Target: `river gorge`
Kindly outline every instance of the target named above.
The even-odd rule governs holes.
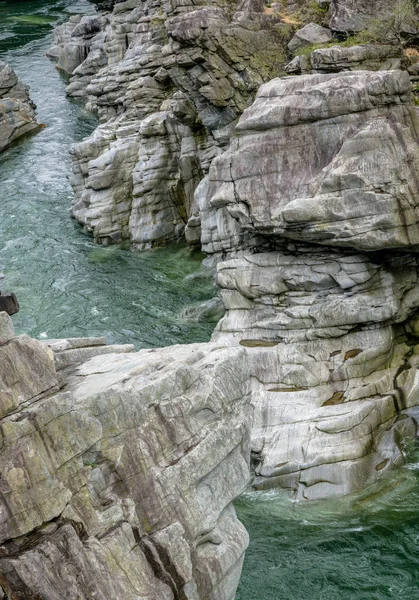
[[[17,294],[21,311],[12,318],[17,334],[27,334],[36,339],[105,337],[110,344],[133,344],[136,350],[209,342],[216,322],[188,317],[184,310],[205,303],[217,294],[212,266],[202,266],[203,256],[197,248],[189,248],[183,240],[140,252],[131,249],[126,238],[113,245],[100,245],[69,216],[74,194],[69,181],[72,165],[69,147],[92,135],[99,122],[78,99],[66,97],[67,78],[45,55],[53,43],[52,28],[67,21],[70,14],[95,14],[96,8],[86,0],[0,0],[0,60],[10,65],[21,80],[30,86],[30,96],[37,106],[37,120],[45,126],[38,134],[23,138],[0,156],[0,271],[5,274],[5,286]],[[277,489],[258,491],[249,488],[233,502],[238,516],[250,535],[236,600],[373,600],[396,599],[415,600],[419,593],[418,547],[419,539],[419,456],[416,440],[408,439],[404,448],[408,460],[396,469],[386,471],[378,481],[369,480],[364,489],[308,502]],[[275,242],[275,222],[263,255],[278,253],[277,265],[281,265],[280,252],[310,253],[296,236],[285,249]],[[250,280],[239,283],[234,291],[228,273],[224,280],[228,307],[231,313],[241,307],[245,296],[238,297]],[[214,215],[201,213],[203,229],[208,218],[206,251],[212,245],[231,243],[214,237]],[[198,598],[191,586],[184,596],[169,596],[164,586],[155,588],[146,598]],[[85,399],[91,391],[75,381],[79,374],[72,378],[68,387]],[[241,427],[240,419],[229,406],[223,406],[222,413],[232,419],[234,432]],[[236,240],[239,236],[223,213],[221,230]],[[232,335],[227,320],[225,328],[218,329],[214,339],[221,344]],[[210,211],[228,204],[228,190],[223,189]],[[201,346],[192,352],[200,356],[200,370],[210,369]],[[250,348],[258,347],[260,335],[251,333],[245,341]],[[243,203],[237,210],[245,231],[248,216]],[[380,250],[366,269],[382,268]],[[227,473],[232,477],[244,468],[238,460]],[[102,382],[94,380],[96,372],[89,373],[92,389],[101,389]],[[102,459],[95,456],[83,465],[95,469]],[[243,381],[234,379],[232,366],[224,367],[238,389]],[[386,327],[403,320],[398,317],[382,319]],[[394,93],[390,79],[381,95]],[[402,83],[395,82],[396,93],[403,99]],[[245,152],[250,153],[259,141],[254,137]],[[107,362],[102,373],[113,374],[113,366]],[[231,261],[244,260],[241,247]],[[353,255],[336,253],[336,263]],[[218,174],[227,169],[217,156]],[[87,453],[98,443],[99,438],[89,441]],[[231,360],[244,361],[240,349]],[[231,596],[211,596],[209,592],[203,598],[226,599]],[[199,559],[212,565],[212,554]],[[234,147],[229,158],[229,169],[234,163]],[[48,596],[15,596],[10,598],[44,598]],[[250,393],[242,387],[240,402]],[[329,224],[319,227],[319,240]],[[279,292],[269,288],[264,298]],[[176,401],[188,395],[188,385]],[[253,125],[259,133],[266,124]],[[236,199],[245,192],[234,189]],[[217,383],[215,397],[224,386]],[[96,404],[89,415],[97,417]],[[262,268],[272,268],[267,258]],[[375,79],[372,85],[377,89],[381,82]],[[270,340],[265,341],[265,352],[269,350]],[[362,323],[352,334],[357,335],[362,328]],[[387,428],[392,418],[382,422]],[[174,467],[177,457],[167,464]],[[271,97],[281,96],[273,89]],[[367,331],[381,331],[378,326]],[[356,247],[362,251],[362,240]],[[117,600],[129,600],[116,595]]]

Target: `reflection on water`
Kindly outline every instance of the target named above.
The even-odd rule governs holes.
[[[3,45],[10,41],[4,38],[9,32],[12,49],[0,56],[12,65],[23,80],[31,86],[31,95],[38,107],[39,120],[47,127],[37,135],[22,141],[0,157],[0,268],[7,276],[7,287],[17,293],[22,311],[13,319],[18,332],[26,332],[36,337],[106,335],[109,342],[133,342],[138,348],[208,340],[214,325],[186,322],[178,317],[186,305],[202,302],[214,294],[214,286],[207,278],[192,280],[186,276],[200,271],[202,257],[180,246],[137,255],[118,247],[100,248],[70,219],[69,212],[72,192],[68,181],[71,165],[69,150],[71,143],[82,139],[94,129],[96,121],[82,106],[65,98],[65,82],[45,55],[51,38],[42,38],[44,30],[64,14],[63,10],[92,9],[85,0],[42,2],[0,2],[0,33],[3,37]],[[28,35],[29,19],[41,20],[31,23],[32,33]],[[34,30],[41,38],[33,41]]]
[[[237,513],[249,532],[251,540],[245,563],[237,600],[418,600],[419,592],[419,453],[417,450],[406,467],[394,472],[381,482],[359,495],[310,503],[294,503],[286,495],[276,492],[262,493],[254,492],[246,493],[236,503]]]

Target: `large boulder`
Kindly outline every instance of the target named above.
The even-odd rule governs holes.
[[[1,420],[2,441],[0,453],[2,496],[0,503],[0,589],[9,598],[37,597],[52,600],[65,596],[90,600],[107,600],[111,598],[163,600],[187,599],[234,600],[248,537],[231,504],[249,482],[249,423],[251,419],[248,360],[244,349],[228,350],[214,344],[185,346],[136,353],[99,356],[76,368],[64,383],[65,390],[16,407],[15,411]],[[57,349],[80,343],[73,340],[50,342]],[[27,374],[16,362],[16,381]],[[34,354],[33,370],[40,369]]]
[[[10,66],[5,63],[0,61],[0,152],[4,151],[15,141],[22,136],[39,131],[40,127],[36,120],[35,106],[30,99],[28,92],[29,88],[20,82],[16,74]]]
[[[326,44],[331,41],[332,35],[330,30],[315,23],[309,23],[301,29],[297,31],[287,46],[291,52],[295,52],[300,49],[313,45],[320,44]]]
[[[254,484],[258,489],[280,486],[291,490],[297,499],[314,499],[358,491],[403,461],[403,439],[416,436],[416,422],[406,411],[419,404],[419,391],[415,360],[410,357],[418,351],[416,336],[419,301],[419,267],[417,226],[419,187],[419,123],[416,108],[411,104],[409,75],[404,71],[387,71],[305,75],[274,80],[260,88],[254,104],[244,112],[228,150],[213,161],[206,186],[206,199],[200,199],[203,250],[218,257],[218,280],[227,312],[215,330],[213,341],[245,347],[249,355],[255,416],[252,444],[256,478]]]
[[[370,251],[418,248],[419,244],[417,221],[419,190],[418,118],[417,112],[410,99],[410,82],[408,73],[396,70],[375,72],[346,72],[338,74],[314,75],[276,79],[261,87],[253,104],[244,114],[236,128],[237,134],[226,153],[213,161],[210,177],[209,201],[204,219],[203,244],[206,251],[215,252],[235,247],[240,230],[307,242]],[[214,228],[213,216],[222,211],[226,219]]]

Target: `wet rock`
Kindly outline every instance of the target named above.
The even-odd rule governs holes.
[[[0,502],[0,579],[2,588],[10,598],[39,596],[46,600],[53,600],[63,594],[92,599],[121,598],[135,600],[140,597],[158,600],[217,598],[233,600],[239,579],[248,536],[235,514],[232,502],[249,482],[249,423],[251,419],[249,375],[246,353],[243,349],[227,350],[215,344],[197,344],[135,353],[98,356],[78,367],[66,381],[65,391],[45,397],[2,419],[2,443],[0,454],[2,485],[7,492]],[[27,372],[17,368],[15,380],[19,381]],[[19,344],[35,344],[25,339]]]
[[[40,127],[36,121],[35,106],[31,101],[29,95],[29,88],[20,82],[16,74],[10,66],[5,63],[0,61],[0,152],[4,151],[15,141],[22,136],[39,131]]]

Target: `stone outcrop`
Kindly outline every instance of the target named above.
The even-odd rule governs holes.
[[[350,46],[349,48],[337,45],[325,48],[320,48],[306,54],[295,57],[285,68],[286,72],[292,75],[324,73],[335,73],[343,71],[356,71],[361,70],[376,71],[383,70],[400,69],[404,68],[407,62],[402,50],[396,46],[388,45],[368,44]]]
[[[416,108],[411,104],[408,72],[392,71],[305,75],[274,80],[260,88],[254,104],[244,112],[228,150],[213,161],[207,181],[207,194],[201,209],[203,250],[219,257],[218,278],[227,312],[216,328],[213,340],[248,348],[256,409],[253,436],[256,488],[279,486],[291,489],[297,498],[313,499],[359,490],[403,459],[403,437],[415,437],[416,421],[406,411],[416,406],[416,317],[419,304],[418,268],[419,158],[419,122]]]
[[[361,31],[369,27],[371,23],[395,10],[399,12],[393,22],[396,30],[398,27],[400,30],[410,34],[417,32],[418,24],[417,20],[406,8],[407,4],[401,4],[399,0],[331,0],[330,7],[330,28],[334,31],[342,33],[352,33]],[[411,5],[416,9],[414,1]]]
[[[418,274],[419,120],[411,99],[410,80],[401,51],[386,46],[326,47],[294,60],[287,70],[313,74],[274,79],[261,87],[253,104],[248,106],[255,87],[273,71],[256,65],[255,59],[270,54],[282,26],[276,17],[265,13],[263,3],[244,1],[229,9],[214,2],[211,6],[189,1],[178,6],[132,0],[115,5],[112,14],[76,18],[57,33],[53,56],[72,73],[68,94],[83,97],[102,122],[92,136],[73,149],[74,216],[103,243],[128,239],[138,250],[185,236],[189,243],[198,245],[218,263],[218,279],[226,311],[215,332],[213,342],[243,349],[250,363],[252,399],[256,408],[252,442],[256,488],[282,486],[292,490],[297,498],[311,499],[355,491],[372,482],[403,459],[403,439],[416,436],[416,319],[419,302]],[[218,302],[183,317],[195,318],[208,309],[220,315]],[[68,348],[62,358],[65,372],[67,356],[80,354],[79,348]]]
[[[249,483],[249,451],[250,393],[248,361],[244,349],[228,349],[216,344],[183,346],[135,353],[103,354],[78,365],[79,355],[60,382],[55,370],[53,347],[57,358],[78,348],[100,347],[101,340],[59,340],[42,344],[25,336],[14,337],[9,317],[0,312],[1,341],[0,400],[1,413],[0,590],[11,600],[34,597],[50,600],[65,596],[90,600],[121,598],[128,600],[147,599],[233,600],[248,539],[231,503]]]
[[[40,127],[36,120],[35,110],[35,106],[29,98],[28,87],[20,82],[16,74],[10,66],[5,63],[0,61],[0,152],[4,151],[16,140],[25,135],[39,131]]]
[[[326,44],[330,42],[332,38],[332,35],[330,30],[315,23],[309,23],[304,27],[297,31],[287,46],[291,52],[295,52],[300,49],[318,44]]]
[[[194,192],[208,170],[211,162],[227,145],[237,119],[250,103],[262,82],[279,73],[286,60],[283,49],[289,30],[276,15],[264,14],[264,2],[246,0],[236,3],[215,2],[206,3],[196,0],[174,3],[129,0],[115,5],[112,13],[103,16],[75,17],[56,31],[55,44],[49,55],[58,60],[58,66],[72,74],[67,92],[72,96],[85,98],[88,108],[98,114],[101,124],[91,137],[73,148],[74,170],[71,182],[76,193],[72,211],[74,217],[102,243],[129,239],[134,247],[140,250],[182,237],[190,219],[189,241],[199,241],[199,233],[194,228],[199,210],[194,201]]]

